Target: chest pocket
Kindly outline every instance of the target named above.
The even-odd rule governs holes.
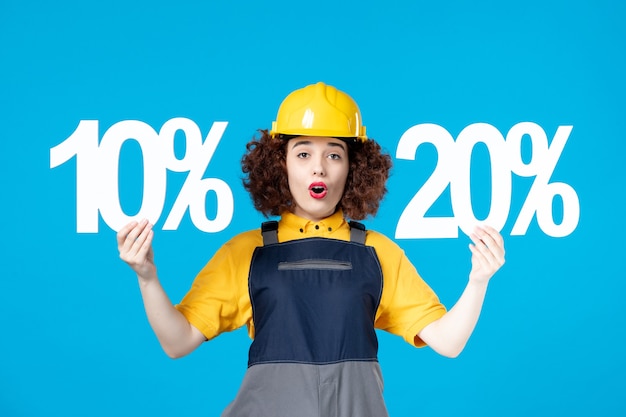
[[[302,260],[289,262],[280,262],[277,267],[278,271],[301,270],[330,270],[343,271],[352,270],[352,263],[348,261],[338,261],[330,259],[306,259]]]

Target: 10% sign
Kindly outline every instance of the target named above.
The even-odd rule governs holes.
[[[395,237],[407,239],[422,238],[453,238],[458,236],[458,229],[469,235],[477,223],[486,223],[501,231],[509,216],[512,193],[512,172],[522,177],[536,177],[511,231],[511,235],[525,235],[535,213],[539,227],[543,232],[552,237],[563,237],[572,233],[578,225],[580,213],[579,197],[569,184],[549,181],[571,132],[573,126],[559,126],[550,144],[544,130],[537,124],[530,122],[514,124],[505,137],[492,125],[481,123],[471,124],[462,130],[455,141],[447,129],[435,124],[420,124],[412,127],[403,134],[397,146],[396,155],[397,159],[414,160],[418,146],[427,143],[434,145],[438,155],[437,164],[428,180],[423,184],[405,208],[398,222]],[[477,143],[483,143],[489,152],[491,163],[491,205],[488,216],[482,220],[476,219],[471,203],[470,174],[471,154]],[[425,214],[449,185],[453,216],[443,217],[430,217]],[[553,201],[557,196],[562,199],[563,215],[560,223],[554,222]],[[530,141],[532,149],[530,161],[524,162],[521,151],[522,141],[526,136]]]
[[[192,222],[199,229],[206,232],[218,232],[226,228],[231,222],[234,206],[232,191],[226,182],[218,178],[203,178],[204,173],[227,126],[227,122],[214,122],[204,141],[197,125],[191,120],[184,118],[174,118],[167,121],[158,133],[146,123],[134,120],[121,121],[108,128],[99,144],[98,120],[82,120],[74,132],[64,141],[50,150],[50,168],[54,168],[76,157],[77,205],[77,233],[98,233],[98,212],[112,229],[117,230],[134,218],[146,218],[153,222],[160,218],[165,203],[167,183],[167,170],[189,173],[163,225],[164,230],[176,230],[188,208]],[[133,216],[126,215],[121,206],[119,195],[119,162],[122,145],[131,138],[139,143],[143,157],[143,198],[139,212]],[[186,144],[184,158],[177,159],[174,149],[175,134],[180,131],[184,132]],[[213,191],[216,195],[217,207],[215,218],[209,219],[206,214],[206,194]]]

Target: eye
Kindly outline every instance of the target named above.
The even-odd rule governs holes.
[[[296,156],[299,158],[307,158],[309,155],[309,153],[305,152],[299,152]]]
[[[342,156],[340,154],[336,153],[331,153],[333,154],[329,154],[328,157],[333,160],[338,160],[342,159]]]

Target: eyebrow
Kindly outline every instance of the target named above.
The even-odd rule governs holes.
[[[334,147],[338,147],[346,151],[346,149],[343,143],[341,142],[328,142],[328,146]],[[300,145],[311,145],[312,141],[307,140],[303,140],[295,143],[292,147],[292,149]]]

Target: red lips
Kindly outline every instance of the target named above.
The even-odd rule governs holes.
[[[317,199],[321,199],[325,197],[327,193],[327,187],[325,183],[321,182],[315,182],[310,184],[309,189],[310,196]]]

